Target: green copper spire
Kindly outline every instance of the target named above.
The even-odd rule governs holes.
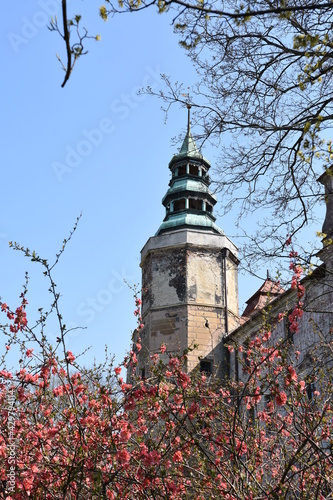
[[[187,104],[188,118],[187,131],[181,148],[178,154],[174,155],[169,164],[169,168],[172,173],[172,177],[169,183],[169,188],[162,201],[166,209],[166,215],[162,224],[157,232],[157,235],[163,233],[173,231],[183,227],[194,228],[215,233],[224,234],[222,230],[215,224],[215,218],[213,214],[213,208],[217,200],[213,194],[209,189],[210,180],[208,174],[210,163],[201,153],[196,145],[191,132],[190,117],[190,113],[191,105]]]
[[[187,132],[181,148],[178,156],[182,155],[187,156],[192,156],[202,158],[202,156],[199,151],[194,140],[191,132],[190,117],[190,113],[191,105],[187,104],[188,114],[188,121]]]
[[[191,105],[187,103],[188,114],[188,118],[187,131],[181,148],[178,154],[174,155],[170,163],[170,165],[179,160],[186,158],[191,158],[200,160],[204,160],[210,167],[210,162],[201,154],[196,144],[191,132],[190,113]]]

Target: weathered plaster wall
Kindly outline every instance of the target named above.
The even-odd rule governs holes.
[[[144,290],[142,311],[145,327],[142,333],[143,348],[139,356],[139,368],[149,361],[149,355],[159,350],[161,343],[165,343],[169,352],[180,353],[189,346],[197,344],[198,348],[188,356],[188,369],[192,371],[199,363],[198,357],[210,359],[216,372],[221,371],[222,354],[221,341],[225,332],[225,289],[222,251],[225,242],[236,254],[237,250],[225,236],[199,232],[182,230],[175,234],[165,235],[150,239],[142,251],[142,285]],[[228,324],[234,328],[238,320],[238,282],[237,265],[227,258],[227,287],[229,296],[228,303]]]
[[[185,248],[176,248],[174,249],[167,249],[164,251],[158,251],[153,254],[152,267],[152,280],[150,284],[152,294],[151,307],[164,307],[186,302],[186,275],[187,257]]]
[[[221,260],[221,252],[217,250],[194,248],[188,248],[187,255],[187,294],[188,302],[205,305],[223,307],[223,299],[224,287]]]
[[[162,343],[168,346],[168,352],[181,353],[187,346],[186,342],[187,338],[187,310],[185,305],[167,308],[150,310],[143,318],[145,326],[141,333],[142,345],[142,349],[138,355],[139,363],[139,369],[145,365],[149,366],[149,355],[158,352]]]

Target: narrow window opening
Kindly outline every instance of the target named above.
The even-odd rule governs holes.
[[[186,175],[186,166],[184,165],[180,166],[178,168],[178,175],[179,177],[182,176]]]
[[[306,389],[308,399],[311,401],[314,399],[314,393],[316,389],[315,384],[313,383],[309,383]]]
[[[200,372],[204,373],[207,375],[211,375],[212,373],[212,361],[206,360],[201,360],[200,363]]]
[[[174,207],[174,212],[180,211],[185,209],[185,199],[181,199],[179,200],[175,200],[173,205]]]
[[[190,175],[197,176],[199,175],[199,171],[198,167],[194,165],[190,165],[189,170]]]
[[[263,407],[264,411],[268,413],[269,416],[273,410],[274,406],[273,402],[273,398],[272,394],[266,394],[268,393],[262,395]],[[267,430],[268,434],[272,434],[273,431],[274,433],[274,429],[272,426],[271,420],[269,417],[265,425]]]
[[[248,346],[245,344],[243,347],[243,358],[244,370],[247,371],[250,367],[251,364],[247,353],[248,351]]]
[[[202,208],[202,201],[197,199],[189,199],[189,208],[192,209],[197,210],[201,210]]]
[[[228,378],[230,379],[231,375],[231,357],[230,352],[228,348],[225,348],[226,367],[226,373]]]
[[[295,342],[294,341],[294,332],[290,330],[291,324],[289,318],[292,312],[292,310],[289,310],[286,316],[285,321],[285,338],[291,343]]]
[[[239,380],[239,364],[238,355],[236,351],[235,349],[235,378],[237,383]]]

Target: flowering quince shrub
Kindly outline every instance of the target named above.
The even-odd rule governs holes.
[[[167,352],[167,346],[162,345],[159,352],[152,355],[150,372],[145,380],[134,377],[137,355],[141,347],[140,332],[142,328],[141,301],[137,296],[135,314],[138,319],[134,346],[123,364],[133,372],[131,384],[124,381],[121,366],[113,367],[109,361],[88,370],[80,367],[74,354],[66,348],[66,329],[59,311],[59,298],[52,276],[52,266],[34,254],[32,258],[43,266],[50,285],[52,304],[49,313],[42,313],[37,325],[30,326],[26,316],[27,290],[25,286],[18,308],[12,309],[2,301],[0,307],[5,320],[1,328],[5,346],[0,369],[0,498],[8,500],[35,499],[193,499],[197,500],[218,499],[240,500],[269,499],[332,499],[332,380],[330,376],[317,374],[315,399],[309,400],[305,382],[297,374],[297,354],[291,354],[289,344],[273,341],[269,330],[265,328],[245,346],[238,346],[239,350],[246,350],[246,362],[243,367],[244,377],[241,382],[208,380],[203,373],[188,374],[185,370],[187,353],[176,355]],[[297,265],[293,259],[293,285],[297,298],[290,320],[296,335],[301,316],[304,291]],[[50,345],[43,332],[46,319],[54,311],[59,321],[59,334],[57,346]],[[21,351],[20,365],[15,371],[6,367],[7,352],[18,346]]]

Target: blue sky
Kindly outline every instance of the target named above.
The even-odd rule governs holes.
[[[2,72],[1,155],[1,178],[2,182],[0,236],[0,296],[12,306],[16,306],[26,270],[30,273],[29,314],[32,318],[36,309],[48,302],[47,284],[38,267],[8,248],[8,240],[16,241],[37,251],[43,258],[52,259],[73,226],[78,215],[83,212],[78,229],[54,273],[62,298],[62,311],[67,325],[85,327],[69,335],[68,344],[75,354],[92,345],[85,357],[85,364],[102,359],[105,345],[121,360],[130,343],[131,330],[135,327],[134,306],[131,290],[124,284],[125,279],[131,284],[140,283],[140,251],[147,239],[156,232],[164,216],[161,200],[166,191],[169,178],[168,163],[177,150],[170,139],[185,130],[187,113],[182,107],[171,109],[166,124],[159,100],[136,93],[147,84],[157,90],[164,87],[159,74],[164,73],[188,86],[194,85],[196,74],[186,54],[178,45],[169,18],[148,11],[137,15],[123,15],[104,23],[98,16],[98,3],[79,2],[77,6],[83,17],[83,23],[93,35],[101,34],[101,42],[88,42],[89,54],[79,61],[65,89],[60,88],[63,75],[55,54],[64,54],[60,38],[46,28],[47,11],[60,11],[59,0],[19,1],[4,5],[0,23]],[[260,282],[240,275],[240,304],[260,286]],[[234,237],[236,213],[217,221],[229,237]],[[213,163],[219,151],[207,146],[203,153]],[[57,335],[51,322],[48,333],[51,339]]]

